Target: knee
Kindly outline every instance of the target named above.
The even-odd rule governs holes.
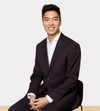
[[[12,106],[7,110],[10,111],[15,111],[14,107]]]
[[[12,111],[11,108],[12,107],[8,108],[8,111]]]
[[[8,110],[9,111],[13,111],[11,106]]]

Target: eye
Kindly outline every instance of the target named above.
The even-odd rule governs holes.
[[[48,19],[44,19],[44,21],[48,21]]]
[[[44,21],[49,21],[49,18],[44,18]]]
[[[54,21],[58,21],[58,18],[54,18]]]

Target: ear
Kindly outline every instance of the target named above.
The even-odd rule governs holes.
[[[43,20],[42,21],[42,25],[44,25]]]
[[[62,21],[60,21],[60,27],[62,25]]]

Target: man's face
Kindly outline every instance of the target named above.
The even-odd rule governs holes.
[[[43,18],[43,22],[42,20],[43,24],[43,25],[48,35],[48,36],[52,36],[55,37],[59,32],[59,28],[61,24],[61,21],[57,12],[55,11],[48,11],[44,14]]]

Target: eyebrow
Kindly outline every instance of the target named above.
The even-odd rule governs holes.
[[[60,18],[57,16],[53,17],[52,18]],[[50,18],[52,17],[44,17],[44,19],[49,18]]]

